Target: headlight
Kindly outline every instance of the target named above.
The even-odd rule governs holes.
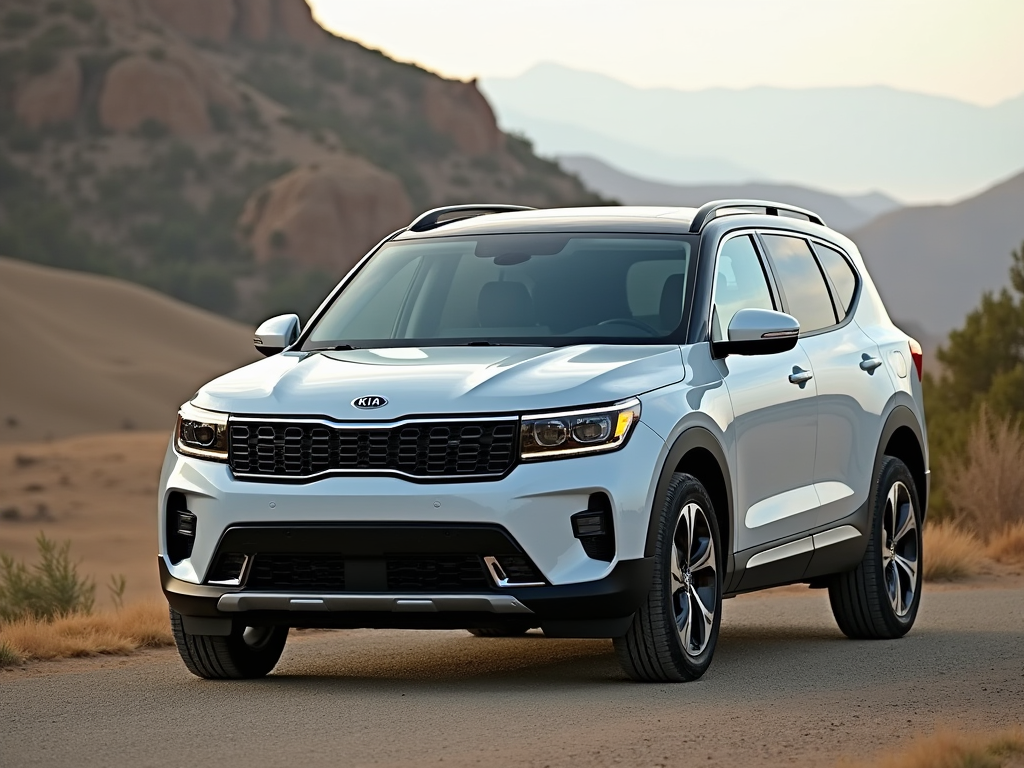
[[[640,401],[635,398],[609,407],[592,408],[548,414],[527,415],[523,417],[521,429],[521,456],[524,460],[563,457],[613,450],[622,446],[628,439],[640,417]]]
[[[216,461],[226,461],[228,456],[227,429],[227,414],[208,411],[186,403],[179,410],[175,432],[175,445],[177,450],[184,455]]]

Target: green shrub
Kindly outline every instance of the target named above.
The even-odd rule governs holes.
[[[59,545],[41,533],[37,540],[40,561],[31,568],[7,555],[0,555],[0,621],[10,621],[28,617],[47,620],[73,613],[89,613],[93,609],[95,598],[95,585],[92,580],[79,576],[76,565],[70,560],[70,540]]]
[[[7,666],[11,666],[16,665],[22,662],[21,656],[5,642],[0,642],[0,668]]]
[[[11,9],[3,16],[3,26],[6,32],[13,35],[21,34],[30,30],[35,27],[38,22],[38,17],[30,11],[19,9]]]

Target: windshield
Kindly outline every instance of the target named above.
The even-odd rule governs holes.
[[[491,344],[559,346],[583,342],[628,344],[662,342],[680,326],[690,278],[692,237],[683,236],[524,234],[431,239],[386,244],[364,265],[318,321],[303,344],[302,350],[354,347],[433,346]]]

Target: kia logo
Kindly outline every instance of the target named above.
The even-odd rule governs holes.
[[[388,400],[381,396],[365,396],[354,399],[351,404],[355,407],[361,409],[373,409],[380,408],[388,404]]]

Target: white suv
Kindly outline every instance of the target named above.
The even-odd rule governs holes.
[[[679,681],[697,679],[709,666],[718,637],[723,597],[798,581],[828,589],[838,627],[851,638],[896,638],[914,623],[921,595],[921,535],[929,482],[919,345],[892,324],[855,246],[811,212],[764,201],[729,200],[694,209],[617,207],[536,211],[509,206],[460,206],[433,210],[384,240],[339,284],[302,330],[294,314],[269,320],[256,331],[255,344],[268,358],[209,382],[181,409],[159,484],[160,571],[180,655],[192,673],[209,678],[257,677],[269,673],[280,657],[290,627],[467,629],[479,636],[512,636],[537,628],[552,637],[611,637],[625,671],[637,681]]]

